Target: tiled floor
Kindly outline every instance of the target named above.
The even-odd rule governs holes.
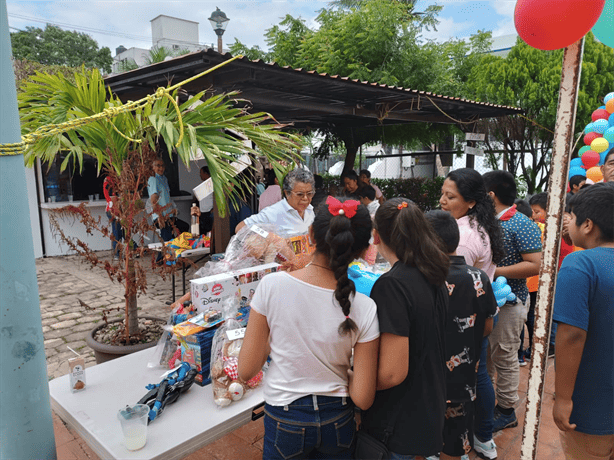
[[[262,458],[262,440],[264,433],[263,418],[242,427],[188,456],[185,460],[254,460]],[[541,460],[563,460],[564,456],[560,447],[558,432],[552,418],[552,412],[554,388],[554,359],[549,359],[543,403],[537,458]],[[520,405],[516,412],[519,420],[518,427],[504,430],[495,436],[495,441],[498,447],[498,460],[519,460],[522,440],[522,429],[524,417],[529,366],[521,368],[521,382],[519,390],[519,395],[521,399]],[[74,460],[99,459],[76,433],[70,429],[54,414],[54,422],[58,460]],[[475,453],[471,452],[470,459],[476,459]]]

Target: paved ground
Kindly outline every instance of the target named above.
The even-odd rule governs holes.
[[[114,304],[120,305],[123,301],[121,286],[111,282],[103,268],[92,268],[75,256],[64,256],[36,260],[42,319],[49,376],[50,380],[68,373],[67,358],[72,356],[69,346],[85,356],[87,367],[95,364],[93,353],[85,343],[85,334],[102,320],[98,311],[90,311],[80,305],[78,299],[92,307],[98,308]],[[262,458],[262,439],[265,432],[261,418],[235,431],[189,456],[184,460],[249,460]],[[542,414],[542,419],[537,457],[541,460],[563,460],[557,429],[552,419],[552,410],[554,386],[554,375],[553,360],[550,358]],[[519,426],[496,434],[495,439],[498,446],[499,460],[519,460],[528,373],[528,367],[521,368],[520,405],[517,411]],[[54,413],[54,426],[59,460],[99,459],[78,435],[68,427]],[[158,275],[152,274],[148,278],[149,286],[148,293],[138,298],[141,313],[164,318],[168,315],[169,308],[165,303],[171,299],[171,279],[162,280]],[[181,290],[181,275],[176,279],[177,293]],[[102,258],[110,258],[110,251],[99,253]],[[189,269],[187,279],[194,270]],[[476,458],[472,451],[470,459]]]

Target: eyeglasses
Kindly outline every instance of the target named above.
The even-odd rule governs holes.
[[[297,197],[301,200],[306,199],[307,199],[311,200],[315,194],[315,192],[314,191],[306,192],[297,192],[291,191],[290,193],[294,194]]]

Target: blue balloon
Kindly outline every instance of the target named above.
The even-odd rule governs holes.
[[[614,143],[614,127],[609,127],[603,134],[603,138],[605,138],[610,144]]]
[[[589,123],[585,128],[584,130],[584,134],[590,134],[588,133],[593,132],[593,123]]]
[[[610,115],[608,119],[609,125],[610,127],[614,127],[614,113]]]
[[[607,46],[614,48],[614,33],[611,32],[614,30],[614,0],[606,0],[606,1],[601,14],[598,20],[592,28],[592,32],[598,40]]]
[[[575,158],[570,161],[570,169],[572,169],[575,167],[581,167],[582,165],[582,159],[580,158]]]
[[[610,92],[612,93],[608,93],[604,98],[604,103],[608,104],[607,103],[609,100],[614,98],[614,92]]]
[[[600,134],[604,133],[610,126],[609,121],[604,119],[599,119],[592,123],[594,132],[596,132]]]
[[[584,168],[578,167],[571,167],[569,171],[569,178],[578,175],[586,177],[586,171]]]
[[[605,159],[606,155],[610,152],[610,149],[608,149],[600,154],[600,161],[598,165],[600,166],[604,164],[605,163]]]

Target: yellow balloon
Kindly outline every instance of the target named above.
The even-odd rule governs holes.
[[[609,148],[609,143],[605,138],[601,137],[597,138],[592,141],[590,146],[592,150],[598,153],[602,153],[603,152]]]
[[[600,167],[596,166],[587,170],[586,177],[596,183],[602,180],[603,176]]]

